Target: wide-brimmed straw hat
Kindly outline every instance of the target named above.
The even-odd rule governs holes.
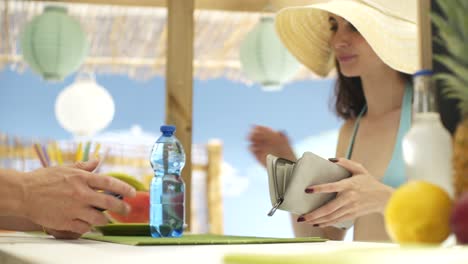
[[[329,12],[342,17],[353,25],[367,41],[377,55],[389,66],[398,71],[411,74],[418,70],[419,56],[417,40],[417,0],[318,0],[311,1],[311,5],[286,8],[280,11],[276,16],[276,28],[280,38],[288,50],[303,64],[320,76],[327,76],[335,66],[335,59],[329,44],[331,33],[329,20]]]

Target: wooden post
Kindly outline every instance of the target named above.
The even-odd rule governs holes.
[[[192,179],[191,175],[192,171],[191,164],[192,130],[192,114],[193,58],[193,45],[194,23],[193,15],[194,11],[194,0],[167,0],[168,14],[168,20],[167,24],[168,28],[166,74],[166,124],[171,124],[176,126],[176,136],[180,141],[184,148],[186,156],[186,163],[182,172],[182,176],[186,185],[185,204],[185,219],[189,232],[191,224],[191,185]]]
[[[207,147],[208,157],[207,180],[207,198],[209,233],[212,234],[223,234],[223,207],[222,190],[221,177],[222,155],[222,143],[218,140],[213,140],[208,143]]]
[[[418,32],[418,44],[420,51],[420,69],[432,70],[432,38],[431,23],[430,14],[431,10],[430,5],[431,5],[430,0],[418,0],[417,12]]]

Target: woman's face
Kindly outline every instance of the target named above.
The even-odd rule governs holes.
[[[330,45],[335,54],[336,59],[339,64],[342,74],[347,77],[355,77],[365,75],[382,67],[385,67],[385,65],[372,49],[365,39],[361,35],[351,23],[336,15],[330,13],[329,17],[330,29],[332,32],[332,36],[330,40]]]

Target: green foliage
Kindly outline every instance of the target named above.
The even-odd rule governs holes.
[[[443,15],[431,14],[432,21],[439,31],[439,35],[436,38],[437,43],[445,47],[448,52],[448,55],[435,54],[434,58],[448,69],[451,73],[440,73],[434,77],[441,82],[444,96],[458,100],[458,106],[462,115],[468,115],[468,16],[464,15],[468,13],[468,1],[464,0],[435,0],[441,9]]]

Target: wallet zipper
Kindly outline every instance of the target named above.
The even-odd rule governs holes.
[[[277,201],[276,203],[270,211],[269,210],[268,216],[273,216],[273,215],[282,203],[284,200],[284,198],[280,197]]]
[[[274,186],[275,190],[275,193],[277,197],[275,205],[272,208],[267,215],[269,216],[273,216],[273,215],[282,203],[283,203],[284,199],[284,194],[278,194],[278,183],[276,179],[276,177],[274,182],[275,182]],[[285,162],[291,163],[293,163],[292,162],[286,159],[280,158],[278,158],[273,165],[273,175],[276,175],[276,163],[280,160],[287,161]]]

